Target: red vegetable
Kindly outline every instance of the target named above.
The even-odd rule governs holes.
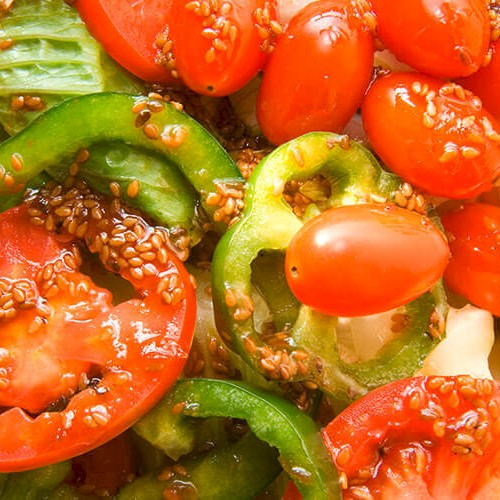
[[[63,460],[94,448],[121,433],[154,405],[177,378],[184,365],[191,345],[195,318],[195,298],[189,275],[175,256],[167,253],[163,264],[156,259],[150,262],[157,272],[138,280],[138,273],[126,267],[120,274],[135,287],[138,296],[113,307],[111,292],[95,285],[90,278],[79,271],[80,257],[68,232],[53,218],[39,226],[32,223],[26,205],[21,205],[0,215],[0,282],[2,343],[0,350],[0,406],[4,410],[0,415],[0,471],[5,472],[28,469]],[[101,211],[101,223],[94,219],[78,226],[90,241],[105,229],[108,220]],[[172,276],[179,291],[179,300],[167,305],[157,290],[163,281],[167,285]],[[58,234],[46,230],[52,223]],[[33,215],[35,224],[40,219]]]
[[[457,84],[444,82],[418,73],[393,73],[376,80],[371,86],[362,105],[363,124],[370,143],[376,152],[391,170],[415,186],[432,195],[454,198],[468,198],[491,189],[493,181],[500,175],[500,125],[482,106],[480,100]]]
[[[266,54],[270,49],[269,43],[273,40],[279,30],[276,20],[276,0],[247,0],[241,1],[227,0],[217,3],[204,2],[199,7],[185,0],[170,0],[168,11],[168,26],[169,36],[173,43],[173,51],[179,76],[187,86],[198,93],[214,96],[227,95],[243,87],[264,65]]]
[[[486,66],[481,68],[475,73],[466,78],[459,79],[459,83],[482,99],[484,107],[498,120],[500,120],[500,100],[498,97],[500,94],[500,40],[496,40],[491,46],[491,60]]]
[[[172,82],[176,81],[167,67],[157,63],[159,52],[155,42],[158,36],[165,28],[167,21],[169,0],[76,0],[75,5],[90,32],[104,48],[109,55],[128,70],[140,78],[149,81]]]
[[[484,0],[408,0],[397,2],[390,0],[371,0],[373,9],[377,18],[377,34],[387,48],[393,52],[399,60],[408,64],[421,72],[440,77],[456,77],[469,75],[480,68],[486,55],[490,39],[490,23],[487,4]]]
[[[500,433],[500,385],[496,381],[474,379],[468,376],[436,377],[402,379],[373,391],[350,406],[334,419],[323,431],[324,440],[338,469],[344,498],[362,498],[475,499],[491,499],[500,497],[500,450],[497,444]]]
[[[279,144],[309,131],[328,131],[339,132],[353,115],[359,106],[372,74],[374,48],[372,34],[362,20],[359,8],[352,0],[325,0],[307,5],[292,18],[284,35],[279,40],[267,63],[257,101],[257,117],[262,131],[272,143]]]
[[[407,303],[429,290],[442,275],[449,259],[448,245],[443,235],[428,218],[413,212],[390,205],[360,204],[329,209],[305,224],[292,240],[287,250],[285,264],[286,275],[290,288],[299,300],[317,310],[328,314],[342,316],[358,316],[382,312]]]
[[[465,204],[446,212],[442,216],[443,225],[449,236],[450,248],[452,255],[450,263],[445,272],[445,282],[451,290],[465,297],[477,306],[488,310],[496,315],[500,315],[500,207],[483,203]]]

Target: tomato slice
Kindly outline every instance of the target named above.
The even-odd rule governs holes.
[[[273,144],[279,144],[310,131],[326,131],[339,132],[354,114],[359,106],[371,78],[374,53],[373,35],[362,20],[362,14],[357,4],[351,0],[325,0],[307,5],[290,20],[283,37],[279,39],[267,63],[257,99],[257,119],[264,134]]]
[[[487,3],[483,0],[406,0],[402,3],[391,0],[370,0],[377,19],[377,35],[391,52],[395,54],[399,60],[408,64],[421,72],[440,77],[456,77],[470,75],[480,68],[487,53],[490,37],[490,24]]]
[[[449,235],[450,247],[452,257],[445,273],[445,283],[454,292],[463,296],[476,305],[491,312],[496,315],[500,315],[500,250],[498,243],[500,236],[500,207],[484,203],[467,203],[446,211],[442,216],[443,226]]]
[[[67,191],[58,186],[45,189],[28,202],[0,215],[0,255],[0,290],[2,342],[0,350],[0,451],[0,472],[24,470],[63,460],[90,450],[120,434],[152,407],[178,377],[188,356],[193,334],[195,318],[195,296],[190,277],[182,264],[170,250],[159,229],[153,229],[140,218],[87,192],[71,188]],[[90,278],[79,271],[81,261],[76,240],[86,240],[91,251],[97,251],[108,268],[116,268],[136,289],[136,296],[113,307],[111,293],[95,285]]]
[[[155,42],[158,36],[164,29],[167,23],[168,9],[169,0],[76,0],[74,3],[90,32],[102,45],[108,54],[120,64],[132,73],[144,80],[149,81],[167,82],[171,83],[176,81],[167,67],[157,63],[158,49]]]
[[[498,498],[500,494],[500,450],[497,445],[500,429],[500,383],[492,380],[474,379],[468,376],[444,377],[431,376],[403,379],[374,390],[339,414],[323,431],[324,440],[339,471],[345,498],[376,498],[463,499]]]
[[[497,96],[500,95],[500,39],[491,44],[491,59],[489,63],[468,77],[457,80],[461,85],[470,90],[482,100],[485,108],[498,120],[500,120],[500,101]]]
[[[188,87],[201,94],[213,96],[223,96],[235,92],[244,86],[263,66],[268,52],[272,50],[274,38],[279,34],[281,29],[276,19],[276,0],[225,0],[221,2],[186,2],[186,0],[170,0],[168,12],[168,33],[173,45],[173,53],[178,74]]]
[[[390,169],[413,185],[430,194],[450,198],[468,198],[489,190],[500,173],[500,125],[482,106],[481,101],[469,91],[457,84],[446,82],[418,73],[393,73],[379,78],[371,85],[362,105],[362,117],[367,136],[375,151]]]
[[[285,261],[286,278],[293,293],[302,302],[323,313],[340,316],[357,316],[378,313],[406,304],[431,289],[444,272],[449,259],[449,249],[444,235],[428,218],[417,213],[391,205],[379,205],[369,203],[332,208],[307,222],[297,233],[288,246]]]

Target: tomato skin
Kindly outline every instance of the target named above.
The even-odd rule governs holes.
[[[491,189],[493,180],[500,174],[500,127],[496,121],[481,105],[480,100],[457,84],[444,83],[437,79],[416,73],[393,73],[379,78],[371,86],[362,104],[362,120],[369,142],[388,168],[418,188],[430,194],[454,199],[469,198]],[[414,91],[416,85],[428,89],[426,95]],[[429,108],[433,116],[428,115]]]
[[[108,54],[120,64],[132,73],[145,81],[174,83],[178,82],[166,68],[156,63],[157,49],[155,45],[155,40],[157,36],[164,28],[167,22],[169,0],[76,0],[75,5],[90,32],[102,45]]]
[[[0,214],[0,253],[7,257],[0,260],[0,292],[3,297],[9,284],[23,280],[29,283],[36,301],[18,307],[13,317],[1,318],[2,344],[0,362],[2,410],[0,414],[0,472],[14,472],[31,469],[67,459],[93,449],[120,434],[133,424],[157,402],[177,379],[186,361],[192,342],[196,313],[195,293],[189,274],[175,255],[167,254],[167,262],[155,262],[158,273],[138,280],[126,269],[120,274],[135,287],[138,296],[113,306],[111,292],[99,288],[76,268],[65,268],[63,262],[73,239],[67,233],[55,234],[33,225],[26,204]],[[174,275],[184,295],[180,301],[167,305],[158,292],[158,280]],[[56,290],[48,285],[55,269],[58,274]],[[92,231],[101,231],[94,220],[86,234],[92,239]],[[35,330],[30,329],[37,315],[45,317]],[[54,404],[47,406],[47,393]],[[104,223],[106,207],[102,206]]]
[[[479,307],[486,309],[496,315],[500,315],[500,248],[499,244],[500,232],[500,207],[484,203],[468,203],[446,212],[442,216],[443,225],[450,238],[451,259],[444,276],[446,285],[454,292],[460,294]]]
[[[305,224],[292,240],[287,250],[285,262],[286,277],[291,290],[300,301],[323,313],[340,316],[360,316],[386,311],[409,302],[429,290],[442,275],[449,259],[449,249],[444,236],[429,219],[416,213],[390,205],[359,204],[329,209]]]
[[[198,93],[211,96],[225,96],[241,88],[252,79],[264,64],[266,56],[261,48],[262,40],[259,36],[256,26],[255,10],[268,8],[270,18],[276,20],[276,0],[262,0],[226,1],[206,15],[188,7],[186,0],[171,0],[168,11],[169,36],[172,41],[177,73],[187,86]],[[224,45],[224,50],[217,48],[217,42]],[[208,21],[211,15],[215,16],[212,23]],[[230,27],[225,34],[225,22]],[[203,35],[211,30],[210,36]]]
[[[497,381],[476,379],[467,376],[445,377],[430,376],[402,379],[374,390],[350,406],[331,421],[323,431],[323,437],[346,488],[343,493],[344,498],[356,498],[355,493],[357,489],[371,494],[373,498],[444,498],[498,498],[500,491],[500,452],[496,444],[499,435],[498,416],[487,411],[483,413],[477,408],[499,407],[500,399],[500,385]]]
[[[384,44],[401,61],[424,73],[440,77],[450,78],[469,75],[479,69],[487,53],[490,37],[490,24],[486,2],[482,0],[410,0],[403,2],[395,2],[391,0],[372,0],[372,6],[377,18],[377,34]]]
[[[264,134],[273,144],[279,144],[310,131],[326,131],[339,132],[353,115],[359,106],[372,74],[374,47],[373,37],[360,18],[357,8],[351,0],[325,0],[307,5],[291,19],[284,34],[279,40],[267,63],[257,99],[257,119]]]
[[[491,46],[492,54],[491,61],[485,66],[481,68],[476,72],[466,78],[459,79],[458,82],[466,88],[470,90],[482,100],[485,108],[498,120],[500,120],[500,101],[498,97],[500,94],[500,40],[496,40]]]

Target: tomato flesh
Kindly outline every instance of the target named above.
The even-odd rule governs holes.
[[[418,188],[432,195],[450,198],[468,198],[491,189],[493,182],[500,173],[500,124],[483,108],[479,99],[457,84],[447,83],[419,73],[393,73],[377,79],[371,86],[362,104],[362,120],[369,142],[388,168]]]
[[[354,114],[359,106],[372,74],[374,47],[372,34],[360,19],[360,14],[354,3],[349,0],[325,0],[307,5],[290,20],[284,35],[279,40],[267,63],[258,95],[256,112],[259,124],[265,136],[274,144],[279,144],[310,131],[326,131],[339,132]]]
[[[156,37],[164,30],[167,21],[169,0],[76,0],[75,5],[90,32],[102,45],[109,55],[133,74],[146,81],[175,82],[170,70],[156,62],[158,49],[155,44]]]
[[[449,249],[444,236],[429,219],[419,214],[391,205],[361,204],[329,209],[305,224],[292,240],[287,250],[285,262],[286,277],[292,291],[299,300],[319,311],[328,314],[342,316],[358,316],[386,311],[409,302],[430,289],[442,275],[449,259]]]
[[[497,498],[500,493],[500,451],[496,445],[500,429],[498,410],[500,406],[500,385],[497,381],[474,379],[468,376],[446,377],[435,376],[403,379],[374,390],[339,414],[323,431],[323,438],[339,471],[344,490],[344,498],[357,498],[356,493],[366,492],[377,498],[410,498],[432,498]]]
[[[184,0],[170,0],[168,11],[168,28],[169,36],[173,43],[173,51],[179,76],[188,87],[201,94],[213,96],[223,96],[234,92],[243,87],[263,67],[266,56],[266,50],[258,30],[268,32],[269,38],[273,38],[273,32],[270,26],[271,21],[276,22],[276,2],[272,0],[253,0],[237,1],[229,0],[211,5],[205,11],[203,7],[195,8]],[[264,12],[268,20],[265,24],[257,12]]]
[[[442,216],[443,226],[449,235],[451,255],[451,259],[444,276],[446,285],[453,291],[465,297],[477,306],[488,310],[496,315],[500,315],[500,248],[498,244],[500,236],[500,207],[484,203],[469,203],[445,212]]]
[[[0,472],[10,472],[29,469],[66,459],[88,451],[120,434],[152,407],[177,378],[185,364],[192,340],[195,317],[195,296],[189,275],[180,261],[172,254],[160,261],[153,261],[155,272],[140,279],[128,269],[122,270],[121,275],[132,283],[138,295],[113,307],[111,293],[95,285],[90,278],[79,271],[80,258],[74,247],[73,237],[61,229],[51,233],[42,226],[37,226],[30,215],[32,208],[22,205],[0,215],[0,251],[5,257],[0,264],[0,295],[3,306],[1,321],[2,345],[0,352],[0,404],[4,410],[0,415]],[[173,276],[183,294],[181,300],[167,305],[158,290],[159,280]],[[90,222],[86,237],[92,239],[109,224],[104,216],[100,222]],[[113,227],[119,222],[115,215]]]
[[[401,61],[424,73],[440,77],[456,77],[470,75],[480,68],[487,53],[490,37],[490,24],[486,2],[482,0],[410,0],[403,2],[395,2],[391,0],[372,0],[372,6],[377,19],[377,34],[384,44]]]

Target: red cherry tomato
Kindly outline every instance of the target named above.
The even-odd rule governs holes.
[[[480,100],[457,84],[448,83],[417,73],[393,73],[377,79],[371,86],[362,105],[362,120],[369,142],[388,168],[412,184],[429,194],[451,198],[468,198],[491,189],[493,180],[500,174],[500,125],[481,105]]]
[[[166,28],[169,0],[76,0],[75,5],[91,33],[102,45],[108,54],[128,70],[140,78],[149,81],[172,82],[176,81],[166,67],[157,63],[158,49],[155,44],[156,38]]]
[[[460,79],[458,82],[466,88],[470,90],[482,100],[485,108],[498,120],[500,120],[500,40],[498,40],[491,45],[491,60],[487,65],[468,77]]]
[[[189,275],[180,261],[169,252],[149,262],[149,275],[139,276],[135,269],[124,268],[120,274],[136,288],[138,296],[113,306],[111,292],[95,285],[90,278],[79,271],[80,256],[61,219],[50,213],[52,227],[58,232],[50,232],[30,219],[30,211],[46,207],[43,200],[37,208],[22,205],[2,213],[0,217],[0,294],[3,306],[0,317],[2,337],[0,353],[0,472],[12,472],[29,469],[64,460],[92,449],[120,434],[151,408],[177,379],[185,363],[192,341],[195,318],[195,296]],[[101,219],[89,219],[78,225],[84,227],[87,241],[95,241],[98,234],[109,234],[119,221],[119,213],[102,204]],[[160,279],[175,277],[179,287],[179,300],[168,305],[158,290]],[[138,228],[146,232],[146,222],[138,220]]]
[[[447,212],[442,215],[443,226],[449,235],[450,248],[452,256],[445,274],[446,285],[453,291],[463,296],[476,305],[490,311],[496,315],[500,315],[500,207],[483,203],[471,203],[462,205]]]
[[[286,252],[285,267],[287,280],[292,291],[299,300],[319,311],[328,314],[342,316],[358,316],[382,312],[407,303],[429,290],[442,275],[449,259],[449,249],[444,236],[429,219],[421,215],[392,205],[360,204],[329,209],[305,224],[292,240]]]
[[[359,106],[372,74],[374,48],[372,35],[363,22],[355,2],[348,0],[325,0],[307,5],[292,18],[284,34],[278,41],[275,49],[268,60],[257,99],[257,118],[263,133],[273,144],[279,144],[309,131],[340,131],[353,115]]]
[[[487,53],[490,37],[490,22],[488,14],[487,3],[483,0],[408,0],[396,2],[392,0],[372,0],[371,3],[377,19],[377,34],[387,48],[391,50],[399,60],[408,64],[418,70],[439,77],[452,77],[467,76],[479,69]]]
[[[323,431],[323,438],[338,469],[344,498],[423,499],[491,499],[500,497],[500,450],[497,444],[500,433],[498,410],[500,406],[500,385],[497,381],[474,379],[468,376],[436,377],[402,379],[374,390],[339,414]]]
[[[185,0],[171,0],[168,10],[168,18],[169,36],[172,41],[177,71],[185,84],[198,93],[214,96],[228,95],[243,87],[263,66],[266,55],[266,44],[275,36],[270,23],[276,23],[276,0],[225,0],[221,2],[199,2],[199,6]],[[264,33],[269,38],[265,43]]]

